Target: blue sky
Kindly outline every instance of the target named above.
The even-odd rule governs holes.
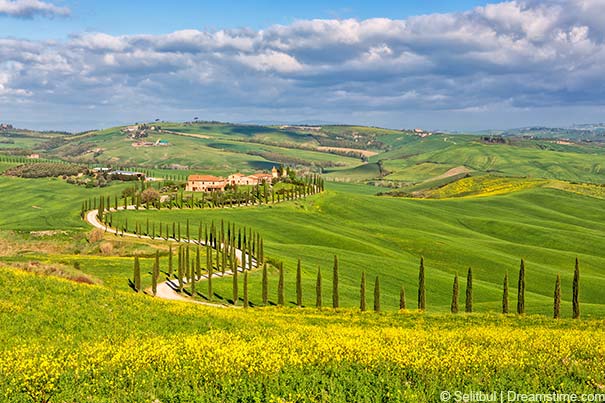
[[[231,121],[322,121],[402,128],[418,127],[460,131],[535,125],[558,126],[605,121],[605,1],[593,0],[423,1],[316,1],[294,2],[260,1],[189,1],[171,2],[136,1],[0,0],[0,121],[31,128],[82,130],[155,119],[186,120],[198,115],[201,119]]]
[[[103,32],[116,35],[148,33],[153,34],[161,34],[184,29],[216,30],[230,28],[245,28],[260,29],[276,24],[289,24],[298,19],[349,18],[363,19],[386,16],[395,20],[421,14],[460,11],[488,3],[488,1],[473,0],[441,1],[430,0],[418,1],[319,1],[315,0],[301,1],[238,0],[207,1],[184,0],[178,1],[145,1],[139,0],[119,1],[115,0],[97,1],[82,1],[55,1],[57,6],[70,8],[71,13],[70,17],[49,19],[41,18],[17,19],[0,16],[0,37],[15,37],[36,39],[61,39],[78,32]]]

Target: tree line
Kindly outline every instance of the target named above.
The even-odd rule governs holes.
[[[308,175],[299,183],[293,184],[287,188],[276,189],[265,183],[242,189],[237,187],[230,191],[220,192],[201,193],[201,196],[194,193],[187,195],[182,191],[167,197],[161,197],[161,193],[150,185],[143,189],[139,190],[135,188],[130,192],[124,192],[121,196],[115,195],[100,196],[82,201],[80,214],[83,219],[86,212],[92,210],[99,210],[99,220],[103,221],[104,214],[133,206],[136,210],[143,209],[194,209],[235,207],[274,204],[284,201],[294,200],[322,192],[324,188],[324,181],[319,175]]]
[[[189,256],[189,247],[179,247],[178,264],[179,270],[176,275],[179,285],[177,290],[184,292],[183,283],[189,284],[189,295],[196,295],[196,282],[203,278],[207,279],[207,299],[213,300],[212,281],[213,274],[220,266],[217,259],[213,262],[212,251],[207,249],[206,269],[200,267],[199,246],[195,258]],[[522,259],[518,276],[516,314],[521,315],[525,314],[525,263]],[[580,282],[580,271],[578,258],[576,259],[572,289],[572,317],[576,319],[580,318],[579,286]],[[418,274],[417,307],[419,311],[426,311],[426,289],[424,259],[421,258]],[[335,309],[340,308],[339,287],[339,257],[334,256],[331,279],[332,283],[331,307]],[[285,290],[285,273],[283,263],[278,261],[272,265],[278,270],[278,283],[276,296],[277,306],[284,306],[286,301]],[[258,268],[262,264],[261,290],[262,306],[269,306],[269,287],[267,261],[259,260]],[[464,312],[473,313],[473,270],[469,267],[466,277],[465,300]],[[232,274],[233,289],[232,302],[234,306],[238,304],[240,294],[237,265],[237,260],[229,260],[230,275]],[[323,283],[321,268],[318,267],[315,286],[315,307],[321,310],[324,306]],[[302,262],[299,258],[296,269],[296,306],[303,307]],[[558,320],[561,316],[561,284],[560,275],[556,276],[553,307],[553,317]],[[362,313],[368,310],[367,299],[367,282],[365,270],[361,273],[359,302],[359,309]],[[459,295],[460,291],[458,274],[454,275],[450,313],[455,314],[459,313]],[[376,275],[373,286],[373,311],[378,312],[382,311],[380,278]],[[242,266],[243,279],[243,304],[246,308],[250,306],[248,272],[254,265]],[[509,314],[509,285],[508,272],[504,277],[502,293],[502,314]],[[135,260],[135,272],[134,279],[135,289],[140,290],[140,269],[137,257]],[[405,288],[400,286],[399,310],[407,310]],[[156,254],[156,263],[153,268],[152,291],[155,296],[156,274],[160,272],[156,267],[158,258]],[[169,254],[168,276],[173,276],[172,261],[172,247]],[[181,281],[182,276],[186,279]]]

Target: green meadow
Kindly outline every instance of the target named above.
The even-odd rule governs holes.
[[[260,232],[264,238],[267,256],[285,262],[287,298],[293,304],[295,293],[295,271],[297,259],[301,257],[303,264],[305,299],[307,305],[314,305],[316,269],[321,266],[325,285],[324,295],[329,297],[333,255],[340,259],[341,297],[343,305],[351,308],[358,305],[360,275],[364,270],[370,279],[380,276],[385,308],[398,309],[399,287],[405,286],[409,305],[415,307],[419,258],[424,256],[427,268],[428,310],[448,311],[451,297],[451,285],[454,274],[465,275],[468,267],[473,267],[476,311],[498,311],[501,303],[501,290],[504,274],[508,271],[512,290],[515,286],[520,259],[526,259],[527,268],[527,308],[529,312],[550,314],[555,277],[560,272],[563,282],[565,307],[570,301],[574,259],[579,256],[582,266],[583,280],[582,297],[585,314],[596,315],[605,313],[605,274],[601,269],[605,263],[603,231],[605,224],[599,220],[603,213],[603,200],[554,189],[536,188],[497,196],[440,200],[417,200],[357,194],[354,186],[342,188],[336,185],[325,193],[300,201],[271,206],[214,210],[131,211],[114,214],[114,222],[128,218],[129,223],[150,221],[159,223],[188,222],[196,228],[199,222],[234,222]],[[255,286],[251,288],[251,300],[260,301],[260,272],[250,277]],[[231,279],[215,282],[218,294],[230,295]],[[276,299],[277,272],[272,270],[273,299]]]

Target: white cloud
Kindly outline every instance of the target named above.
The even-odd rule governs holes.
[[[36,16],[52,17],[59,16],[66,16],[70,15],[70,9],[66,7],[60,7],[48,2],[37,0],[0,0],[0,15],[10,16],[20,18],[32,18]]]
[[[401,20],[382,19],[356,20],[306,20],[259,30],[224,30],[212,32],[184,30],[164,35],[137,35],[115,36],[102,33],[80,34],[62,42],[30,41],[0,38],[0,72],[3,95],[0,104],[5,106],[26,96],[34,110],[50,104],[54,108],[75,108],[81,103],[96,105],[96,113],[145,112],[153,107],[154,112],[202,109],[252,111],[315,111],[329,120],[329,114],[355,113],[372,115],[405,111],[476,111],[490,109],[490,105],[507,105],[512,108],[557,107],[568,105],[604,105],[605,87],[602,68],[605,63],[605,11],[601,0],[528,0],[497,3],[460,13],[424,15]]]

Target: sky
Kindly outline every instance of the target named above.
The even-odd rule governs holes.
[[[421,127],[433,130],[472,130],[538,126],[562,126],[605,121],[605,0],[430,1],[319,1],[289,2],[264,0],[172,1],[0,0],[0,120],[20,127],[77,131],[143,121],[204,119],[240,122],[334,122],[401,128]]]

